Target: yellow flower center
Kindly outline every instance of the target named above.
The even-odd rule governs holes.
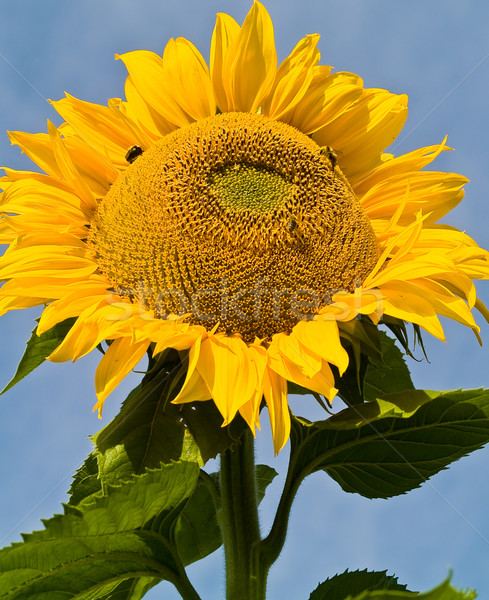
[[[92,221],[89,240],[95,259],[117,293],[143,305],[160,317],[187,314],[190,321],[231,334],[239,334],[247,341],[290,330],[300,320],[309,318],[339,290],[353,291],[371,271],[378,258],[378,247],[372,227],[344,176],[315,142],[291,126],[261,115],[245,113],[224,113],[194,123],[165,136],[135,160],[118,178],[102,201]]]

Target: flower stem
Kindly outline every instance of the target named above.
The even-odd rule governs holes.
[[[254,441],[250,431],[246,431],[236,447],[227,450],[221,454],[220,484],[222,500],[220,514],[220,522],[223,535],[226,567],[226,600],[264,600],[266,591],[266,574],[261,567],[258,549],[260,537],[254,454]]]

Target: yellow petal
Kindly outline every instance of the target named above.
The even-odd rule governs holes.
[[[368,279],[368,285],[379,288],[382,284],[397,280],[403,281],[423,277],[434,277],[441,274],[455,270],[453,262],[448,256],[438,252],[433,252],[425,255],[426,256],[416,258],[408,255],[401,261],[397,261],[391,260],[382,271],[372,278]]]
[[[224,425],[232,421],[240,407],[253,398],[258,384],[256,370],[252,363],[245,343],[237,337],[227,337],[223,335],[216,335],[208,338],[202,342],[197,368],[224,419]]]
[[[228,51],[223,71],[222,80],[229,80],[232,97],[229,109],[240,112],[256,112],[260,106],[262,101],[269,93],[273,84],[277,67],[277,62],[272,21],[263,5],[259,2],[255,1],[245,20],[243,25]]]
[[[260,407],[264,392],[264,379],[267,366],[267,351],[263,346],[257,345],[250,345],[248,348],[250,359],[255,369],[257,378],[257,386],[253,397],[246,403],[240,407],[239,411],[241,415],[247,423],[254,436],[256,427],[260,428],[259,423],[259,415]]]
[[[41,299],[37,298],[33,298],[13,297],[8,296],[8,297],[0,299],[0,316],[2,316],[11,310],[15,310],[34,307],[41,303]],[[48,301],[49,297],[45,300]]]
[[[290,55],[283,61],[278,70],[273,88],[268,97],[263,101],[262,113],[275,119],[287,122],[298,103],[302,100],[314,77],[314,68],[320,57],[317,45],[320,36],[316,34],[307,36],[298,43]]]
[[[381,163],[381,154],[395,139],[401,130],[407,117],[407,96],[392,94],[384,90],[372,89],[365,89],[360,97],[348,111],[342,113],[335,119],[324,126],[314,134],[315,141],[322,146],[330,146],[340,153],[340,166],[352,185],[364,178],[366,174]]]
[[[272,341],[269,347],[269,352],[272,347],[277,348],[279,352],[291,362],[295,364],[303,372],[306,377],[312,377],[322,369],[322,360],[314,350],[302,345],[298,336],[284,334],[280,333],[273,336]]]
[[[239,33],[240,28],[237,22],[231,17],[224,13],[218,13],[216,19],[216,24],[212,35],[210,55],[210,72],[215,95],[217,100],[217,104],[221,112],[226,112],[231,110],[232,100],[232,95],[229,80],[223,74],[223,67],[227,58],[229,49]]]
[[[33,134],[17,131],[13,132],[9,132],[9,138],[12,144],[18,145],[27,156],[32,160],[46,173],[55,177],[61,177],[61,172],[54,155],[49,135],[44,133]]]
[[[450,292],[450,290],[439,282],[428,279],[421,279],[410,282],[413,290],[418,289],[420,296],[431,302],[438,315],[450,318],[462,324],[475,330],[480,331],[469,308],[463,299]]]
[[[406,191],[407,182],[409,182],[409,194],[401,216],[396,225],[402,228],[411,222],[420,210],[431,213],[429,218],[424,222],[428,225],[437,221],[456,206],[462,200],[464,193],[462,187],[468,180],[464,177],[456,174],[424,171],[403,173],[386,179],[369,190],[360,199],[362,204],[370,220],[377,219],[389,220]]]
[[[70,248],[66,249],[59,246],[41,246],[21,248],[11,252],[6,252],[0,259],[0,280],[15,277],[24,277],[28,276],[41,277],[52,277],[55,273],[56,277],[71,279],[86,277],[97,269],[97,265],[91,260],[86,257],[86,249]]]
[[[381,291],[374,289],[365,289],[357,288],[354,293],[341,292],[333,295],[333,302],[318,311],[322,319],[328,319],[340,321],[348,321],[361,314],[369,316],[372,321],[377,325],[383,313],[383,297]]]
[[[355,192],[360,198],[371,189],[378,184],[402,174],[417,172],[429,164],[438,157],[440,153],[452,149],[445,145],[446,137],[441,144],[421,148],[397,157],[390,155],[381,164],[358,183],[355,187]]]
[[[16,236],[15,231],[11,227],[6,221],[4,216],[0,214],[0,244],[5,244],[5,245],[9,244],[14,241]]]
[[[65,99],[51,102],[53,106],[62,117],[69,123],[82,139],[90,145],[100,155],[100,163],[103,159],[117,176],[117,172],[113,165],[127,166],[125,155],[128,149],[133,145],[142,143],[140,139],[136,138],[133,131],[129,129],[120,111],[108,107],[79,100],[67,94]]]
[[[202,337],[198,337],[192,346],[189,351],[186,377],[184,382],[180,391],[172,402],[175,404],[179,404],[198,401],[204,401],[212,399],[212,395],[196,367],[199,360],[201,347]]]
[[[346,369],[349,361],[348,354],[341,344],[337,322],[332,320],[317,319],[309,321],[300,321],[294,328],[290,337],[296,337],[302,346],[315,353],[324,360],[338,367],[341,376]]]
[[[108,105],[111,110],[116,111],[120,119],[124,125],[124,128],[131,132],[133,143],[140,146],[143,150],[147,148],[156,140],[160,137],[156,132],[150,131],[139,122],[139,114],[132,109],[136,108],[119,98],[112,98],[108,100]],[[144,106],[144,102],[140,98],[140,103]]]
[[[146,104],[156,125],[163,135],[168,132],[170,123],[179,127],[189,124],[193,120],[181,108],[173,97],[169,84],[165,79],[165,71],[162,58],[151,51],[139,50],[115,56],[123,61],[129,73],[130,78],[138,93]]]
[[[32,221],[45,222],[49,220],[53,223],[61,223],[60,219],[67,223],[82,225],[88,225],[88,220],[80,208],[80,199],[74,194],[58,188],[36,181],[25,179],[8,184],[4,184],[5,189],[0,202],[0,212],[28,216]]]
[[[54,278],[39,277],[41,278],[15,278],[4,283],[0,289],[0,297],[10,296],[14,296],[45,299],[57,299],[66,296],[73,289],[76,284],[67,284],[65,280],[61,280]],[[83,292],[78,292],[85,296],[91,291],[89,282],[82,281]]]
[[[350,110],[351,106],[361,97],[363,90],[363,80],[355,74],[342,72],[329,75],[329,69],[318,74],[304,96],[298,104],[289,122],[307,135],[315,132],[314,139],[320,145],[331,146],[336,150],[340,146],[336,139],[326,139],[321,130],[327,123],[332,123]]]
[[[273,440],[275,454],[278,454],[289,438],[291,425],[290,415],[287,400],[287,380],[271,369],[266,369],[264,376],[263,387],[265,399],[268,408]]]
[[[178,128],[178,126],[170,122],[155,110],[144,100],[138,89],[130,76],[126,80],[124,90],[125,90],[126,102],[121,105],[128,115],[132,115],[132,117],[148,135],[154,139],[158,139],[163,136]]]
[[[178,38],[175,40],[171,39],[166,46],[163,56],[163,71],[165,82],[172,97],[192,120],[202,119],[216,114],[216,104],[208,68],[201,54],[193,44],[184,38]]]
[[[48,360],[55,362],[75,361],[90,352],[100,343],[104,340],[130,335],[131,331],[130,322],[132,314],[136,307],[120,302],[120,306],[107,305],[105,299],[97,305],[91,306],[81,312],[78,318],[61,344],[49,355]]]
[[[401,282],[391,282],[380,287],[383,297],[383,310],[385,314],[413,323],[417,324],[439,339],[445,342],[445,338],[443,330],[433,305],[427,300],[420,296],[416,291],[414,294],[412,289],[408,284]]]
[[[101,360],[97,368],[95,375],[95,388],[98,400],[93,410],[98,410],[100,418],[101,417],[104,400],[139,362],[144,357],[149,345],[149,341],[137,343],[133,343],[131,338],[123,337],[115,340],[111,343]]]
[[[328,363],[322,360],[321,370],[311,377],[307,377],[299,367],[286,356],[283,355],[276,346],[272,344],[268,349],[269,363],[269,368],[282,377],[287,380],[295,383],[325,396],[331,401],[338,391],[334,386],[334,377]]]
[[[106,289],[98,283],[82,282],[80,284],[65,288],[65,292],[62,297],[49,304],[44,310],[41,317],[37,328],[39,335],[50,329],[57,324],[69,318],[77,317],[83,312],[88,309],[101,306],[107,295]]]
[[[54,125],[48,121],[48,130],[55,158],[61,173],[62,179],[68,183],[84,203],[90,209],[95,210],[97,205],[94,195],[86,183],[81,177],[74,164],[69,152],[65,146],[58,131]]]

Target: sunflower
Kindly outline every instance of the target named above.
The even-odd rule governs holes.
[[[144,49],[117,56],[128,70],[124,100],[113,98],[105,107],[68,96],[52,103],[64,121],[59,128],[48,122],[48,133],[11,132],[10,137],[44,172],[5,171],[0,212],[0,243],[10,245],[0,260],[0,313],[43,304],[38,335],[69,318],[77,318],[65,338],[48,358],[52,361],[77,360],[105,341],[110,342],[94,376],[99,413],[106,398],[148,351],[153,357],[172,347],[188,360],[184,381],[174,403],[213,400],[227,425],[239,412],[254,433],[263,398],[268,409],[276,452],[284,446],[291,430],[286,388],[289,381],[332,400],[337,393],[334,376],[342,375],[350,362],[346,344],[360,348],[365,323],[377,325],[384,320],[415,324],[441,340],[445,338],[438,316],[450,317],[479,333],[471,311],[474,307],[487,314],[475,291],[473,279],[489,278],[489,255],[464,233],[438,221],[461,200],[466,178],[456,174],[422,170],[447,148],[445,142],[396,157],[384,152],[400,132],[407,115],[407,96],[364,87],[359,76],[319,64],[318,34],[304,37],[278,66],[271,19],[262,4],[255,2],[241,26],[227,14],[218,14],[212,38],[209,67],[195,46],[185,38],[170,39],[161,57]]]

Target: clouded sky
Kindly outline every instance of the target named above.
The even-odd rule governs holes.
[[[396,154],[441,142],[445,135],[455,151],[442,154],[434,168],[462,173],[470,179],[464,201],[445,221],[467,231],[482,245],[489,248],[489,152],[487,142],[489,115],[489,5],[473,0],[411,0],[407,3],[389,0],[325,0],[271,0],[265,3],[274,21],[279,59],[284,58],[300,38],[309,33],[320,33],[321,62],[362,76],[366,87],[378,87],[409,94],[409,120],[392,150]],[[344,492],[326,476],[315,475],[305,483],[294,506],[289,536],[283,553],[270,575],[269,598],[306,598],[319,581],[348,568],[388,570],[413,589],[425,590],[439,583],[453,567],[456,586],[478,588],[481,599],[489,596],[489,519],[487,512],[489,450],[484,450],[462,460],[412,493],[389,501],[364,499]],[[75,3],[58,0],[3,0],[0,46],[0,164],[20,169],[31,166],[7,140],[6,130],[45,131],[47,119],[61,122],[46,99],[59,99],[65,91],[88,101],[105,103],[109,97],[122,96],[125,73],[122,61],[114,61],[114,54],[143,48],[161,53],[168,38],[182,36],[192,40],[207,58],[216,12],[228,12],[241,22],[252,3],[239,0],[181,0],[177,3],[160,0],[84,0]],[[88,438],[116,413],[121,400],[138,380],[136,374],[108,398],[102,424],[90,410],[95,401],[93,375],[99,356],[93,354],[74,364],[46,365],[0,399],[0,546],[18,540],[20,532],[41,528],[40,519],[59,511],[72,474],[91,448]],[[480,322],[485,346],[480,349],[472,333],[460,325],[446,324],[447,344],[426,338],[430,363],[410,361],[414,379],[419,388],[442,389],[489,387],[489,325]],[[0,387],[10,379],[39,311],[29,310],[0,318]],[[190,568],[190,577],[204,598],[222,598],[224,575],[220,552]],[[257,440],[259,459],[283,470],[287,451],[274,460],[265,427]],[[268,528],[280,488],[276,481],[263,505],[263,529]],[[169,584],[162,584],[149,593],[146,598],[179,598]],[[293,407],[306,416],[312,415],[314,400],[294,400]],[[480,295],[489,303],[489,285],[480,285]]]

